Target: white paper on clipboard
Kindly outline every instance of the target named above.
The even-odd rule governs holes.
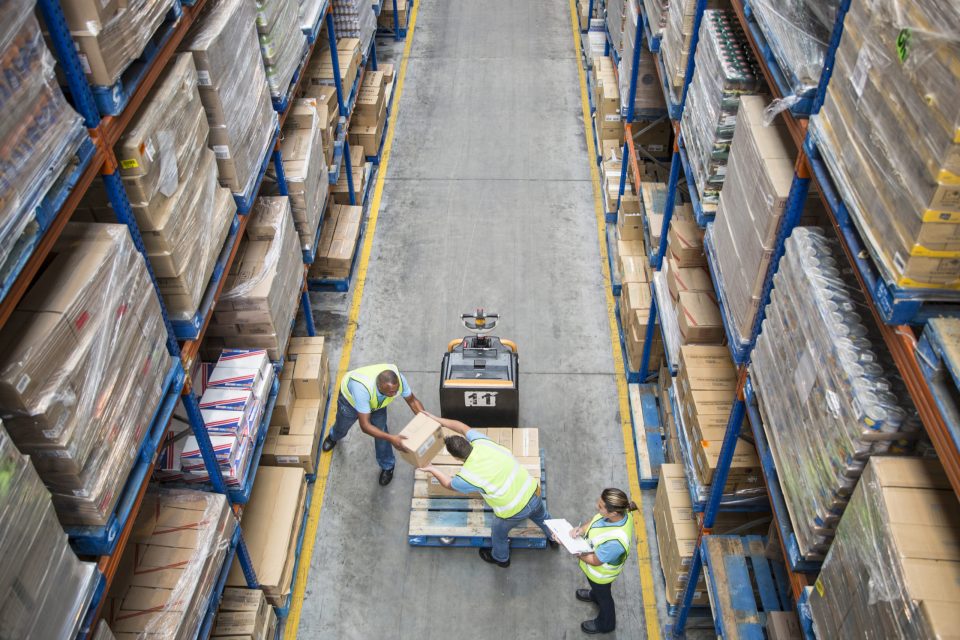
[[[589,541],[583,538],[572,538],[569,534],[574,527],[564,519],[547,519],[544,522],[547,527],[556,537],[559,543],[572,554],[589,553],[593,551],[592,546]]]

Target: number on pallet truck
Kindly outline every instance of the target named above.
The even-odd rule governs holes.
[[[473,392],[465,392],[465,406],[477,406],[492,407],[496,406],[496,400],[497,392],[487,392],[483,393]]]

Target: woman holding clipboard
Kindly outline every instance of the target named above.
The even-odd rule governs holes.
[[[615,606],[611,591],[612,584],[621,572],[626,561],[634,532],[633,520],[629,512],[636,511],[637,507],[621,489],[608,488],[603,490],[597,503],[598,513],[586,524],[571,530],[570,537],[585,537],[593,547],[593,552],[577,554],[580,567],[588,579],[590,589],[578,589],[575,596],[578,600],[596,603],[599,608],[598,617],[581,623],[581,629],[588,634],[610,633],[616,629]]]

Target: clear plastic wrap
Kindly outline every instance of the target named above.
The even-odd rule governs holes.
[[[282,2],[274,24],[268,33],[259,32],[259,41],[267,78],[272,96],[279,98],[286,95],[294,75],[306,51],[306,36],[301,30],[298,6],[291,2]]]
[[[339,38],[358,38],[361,43],[361,51],[366,52],[376,31],[376,16],[373,11],[371,3],[367,0],[332,0],[336,32]]]
[[[69,223],[52,250],[50,263],[21,301],[0,336],[0,411],[10,434],[22,452],[31,455],[35,467],[51,491],[60,521],[67,524],[104,525],[115,506],[159,401],[164,379],[173,362],[166,350],[166,335],[159,304],[142,258],[124,225]]]
[[[270,99],[270,91],[259,50],[255,22],[256,6],[247,0],[214,0],[209,2],[188,35],[184,47],[192,53],[198,74],[198,82],[210,129],[210,146],[216,154],[221,184],[238,194],[249,195],[269,150],[278,121]]]
[[[661,37],[666,26],[669,9],[669,4],[668,0],[642,0],[644,10],[651,33],[651,37]]]
[[[654,290],[659,317],[658,322],[665,340],[665,354],[669,358],[667,363],[671,370],[675,370],[679,363],[679,356],[681,340],[677,317],[677,311],[669,291],[666,279],[666,272],[668,268],[668,261],[664,261],[662,270],[654,272],[653,279]]]
[[[23,252],[22,239],[28,239],[39,231],[35,212],[43,197],[72,160],[73,155],[87,136],[81,119],[69,106],[57,84],[54,69],[54,59],[44,44],[39,25],[32,11],[33,2],[18,0],[4,3],[0,9],[0,61],[0,150],[0,280],[4,280]]]
[[[101,619],[94,632],[93,640],[116,640],[108,624],[105,620]]]
[[[300,0],[298,10],[300,21],[301,29],[305,31],[312,30],[317,24],[321,17],[320,11],[325,5],[324,0]]]
[[[282,0],[255,0],[256,12],[256,22],[258,34],[263,35],[269,35],[273,30],[275,24],[283,10],[289,3]]]
[[[612,48],[616,53],[616,55],[622,57],[624,52],[624,34],[625,16],[627,15],[626,4],[632,4],[633,0],[606,0],[605,16],[607,31],[611,40]]]
[[[960,129],[960,85],[955,81],[960,68],[960,6],[948,0],[903,1],[899,0],[872,0],[851,4],[823,110],[811,119],[811,130],[844,200],[887,281],[906,288],[960,290],[960,159],[957,142]],[[936,291],[917,291],[915,295],[936,300]]]
[[[666,108],[654,57],[647,47],[643,47],[641,42],[640,62],[638,66],[634,107],[635,116],[656,118],[663,114]],[[633,70],[634,47],[637,46],[637,26],[639,18],[636,3],[628,2],[625,32],[623,36],[623,50],[618,68],[619,73],[621,108],[626,110],[629,102],[629,85]]]
[[[913,458],[890,458],[877,456],[868,463],[837,529],[835,538],[809,600],[809,608],[817,638],[826,638],[919,640],[950,637],[956,634],[956,613],[960,604],[960,563],[958,530],[960,514],[954,494],[939,461]]]
[[[862,293],[854,284],[855,277],[837,241],[815,228],[797,227],[787,241],[785,254],[775,278],[773,293],[752,358],[751,369],[768,438],[801,554],[808,559],[821,559],[828,548],[838,522],[870,455],[909,452],[921,426],[904,384],[871,318]]]
[[[285,350],[299,303],[301,286],[304,273],[299,238],[294,227],[289,197],[261,197],[256,199],[246,239],[242,243],[214,313],[215,322],[220,328],[212,334],[222,339],[226,347],[245,349],[250,348],[267,349],[271,360],[280,360]]]
[[[719,202],[719,193],[726,175],[728,157],[736,123],[740,95],[761,93],[764,88],[764,82],[735,15],[729,10],[707,10],[702,20],[695,60],[695,69],[682,118],[682,132],[697,190],[703,207],[715,208]]]
[[[207,611],[212,593],[226,557],[237,522],[223,494],[162,488],[147,492],[119,569],[111,587],[105,615],[113,632],[124,637],[182,640],[196,638]]]
[[[840,0],[750,0],[750,7],[794,95],[799,96],[815,91],[818,85],[830,36],[837,17]]]
[[[666,72],[665,82],[670,89],[674,103],[679,101],[684,81],[693,34],[697,0],[673,0],[669,3],[667,21],[661,45],[661,54]],[[707,0],[706,5],[707,9],[715,9],[724,7],[722,0]]]
[[[321,125],[318,118],[315,99],[297,99],[291,106],[291,112],[284,127],[281,148],[284,174],[295,227],[303,250],[314,252],[319,227],[327,202],[329,192],[328,171],[324,155]],[[264,194],[279,195],[275,169],[272,164],[268,169],[264,183]]]
[[[726,176],[714,224],[710,226],[708,242],[713,249],[716,269],[736,339],[743,344],[749,339],[757,312],[764,279],[775,244],[777,230],[786,206],[793,178],[796,150],[784,124],[780,122],[769,127],[763,125],[764,96],[740,96],[736,127],[728,159]],[[822,210],[822,204],[815,191],[811,190],[805,204],[805,215],[812,216]]]
[[[89,23],[69,26],[79,55],[81,64],[91,84],[105,86],[114,85],[129,66],[140,56],[174,4],[174,0],[129,0],[104,24]]]
[[[28,457],[20,454],[0,423],[0,559],[0,592],[3,596],[0,606],[0,638],[73,638],[78,634],[99,575],[94,564],[79,561],[68,544],[66,535],[56,518],[49,493],[41,482]]]

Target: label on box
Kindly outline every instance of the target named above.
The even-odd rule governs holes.
[[[197,70],[198,81],[198,85],[204,86],[208,86],[212,85],[209,72],[205,70]]]
[[[298,464],[300,461],[297,456],[288,456],[280,455],[275,458],[279,464]]]
[[[92,72],[87,56],[83,53],[78,52],[78,56],[85,74],[91,74]]]
[[[124,169],[133,169],[139,167],[138,161],[135,159],[126,159],[121,161],[121,167]]]
[[[227,145],[214,145],[212,147],[217,159],[224,160],[229,159],[230,157],[229,149]]]
[[[864,48],[859,52],[855,66],[851,76],[851,83],[857,96],[861,98],[868,75],[872,65],[872,59],[868,49]]]
[[[431,435],[418,449],[417,452],[418,457],[424,456],[434,443],[436,440],[435,436]]]

